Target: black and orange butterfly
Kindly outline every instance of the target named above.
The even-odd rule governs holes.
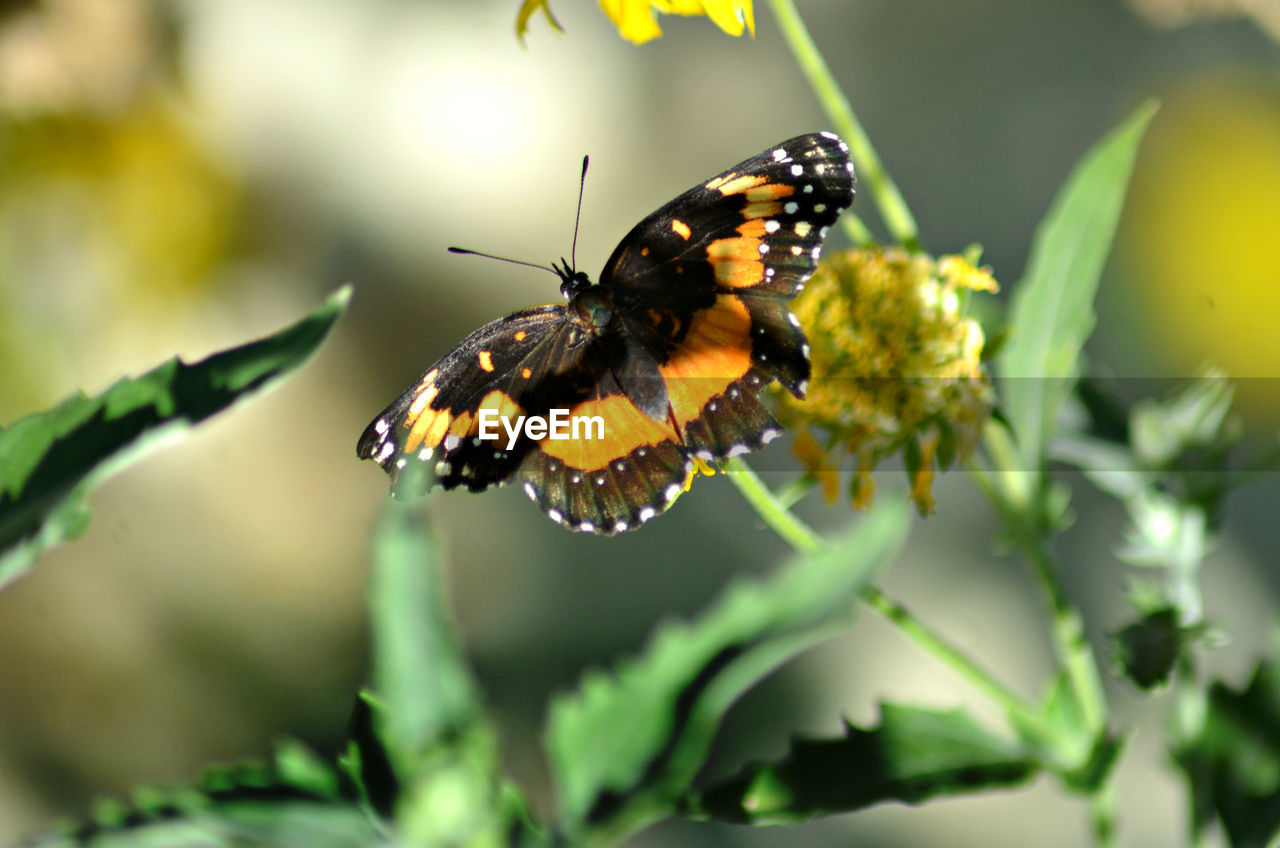
[[[802,135],[775,146],[675,198],[636,225],[615,248],[596,284],[568,263],[553,266],[568,302],[532,307],[490,323],[463,340],[370,424],[358,441],[357,456],[377,461],[393,478],[410,462],[433,462],[436,481],[446,489],[464,486],[475,492],[520,478],[527,493],[552,520],[575,531],[608,534],[634,529],[666,509],[685,487],[697,460],[716,461],[753,451],[781,434],[758,394],[775,379],[796,397],[803,397],[810,371],[808,343],[788,304],[814,270],[828,230],[854,199],[854,175],[847,145],[832,133]],[[543,417],[545,427],[512,428],[521,418]],[[558,413],[566,439],[550,437]]]

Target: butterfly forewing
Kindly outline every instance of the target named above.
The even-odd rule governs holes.
[[[816,133],[793,138],[744,161],[665,204],[630,231],[605,264],[600,283],[616,289],[620,304],[632,297],[642,307],[714,289],[793,296],[813,271],[827,231],[854,199],[854,178],[847,145],[831,133]]]
[[[473,492],[506,480],[518,469],[531,444],[522,438],[509,450],[509,438],[500,420],[504,418],[514,425],[521,415],[544,414],[553,404],[568,405],[576,400],[572,386],[577,382],[578,353],[569,337],[575,329],[565,321],[565,306],[554,304],[524,310],[494,321],[472,334],[421,376],[418,381],[370,424],[358,443],[358,456],[375,460],[395,478],[408,461],[428,462],[442,487],[451,488],[466,484]],[[497,438],[480,439],[482,418],[496,422],[485,433]]]

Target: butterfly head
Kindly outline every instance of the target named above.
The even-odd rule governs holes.
[[[552,268],[562,281],[560,289],[562,294],[566,299],[573,300],[577,295],[591,287],[592,284],[586,272],[574,270],[570,263],[562,258],[559,265],[552,263]]]

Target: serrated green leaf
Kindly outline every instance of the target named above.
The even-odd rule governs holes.
[[[557,699],[552,706],[545,740],[559,794],[560,824],[570,841],[589,833],[619,837],[671,812],[702,763],[723,714],[735,700],[786,660],[847,627],[856,612],[858,591],[875,567],[896,554],[906,532],[907,517],[904,505],[886,503],[849,533],[819,554],[795,560],[770,579],[739,582],[692,623],[670,623],[660,627],[640,656],[620,663],[612,674],[596,672],[585,674],[577,692]]]
[[[1063,402],[1078,375],[1080,353],[1095,324],[1093,304],[1100,276],[1114,235],[1139,142],[1157,107],[1149,101],[1100,141],[1085,156],[1065,182],[1036,233],[1026,274],[1012,295],[1009,317],[1014,333],[999,360],[1001,407],[1014,432],[1024,470],[1036,472],[1043,468],[1046,446]]]
[[[21,843],[32,848],[170,848],[177,845],[203,848],[362,848],[390,844],[384,831],[361,809],[351,802],[318,797],[281,780],[277,772],[257,763],[209,770],[198,787],[148,788],[136,793],[132,803],[99,802],[92,820],[61,832],[36,835]]]
[[[340,289],[303,320],[271,336],[215,354],[190,366],[176,358],[137,378],[124,378],[98,397],[73,396],[51,410],[29,416],[0,432],[0,588],[23,574],[46,548],[77,536],[89,522],[83,498],[93,487],[169,439],[180,438],[189,428],[263,388],[302,365],[315,352],[345,308],[351,289]]]
[[[1040,769],[1036,759],[1021,744],[991,734],[962,709],[944,711],[882,703],[880,724],[867,730],[848,724],[843,738],[793,741],[789,755],[779,762],[753,764],[737,776],[696,796],[689,805],[696,815],[740,823],[761,824],[794,823],[818,816],[857,810],[888,801],[919,804],[937,797],[972,793],[1013,786],[1031,779]]]
[[[1219,682],[1211,687],[1206,715],[1200,733],[1176,751],[1176,760],[1188,777],[1197,825],[1202,830],[1219,818],[1234,848],[1269,848],[1280,838],[1280,673],[1274,661],[1260,663],[1246,689],[1237,693]]]

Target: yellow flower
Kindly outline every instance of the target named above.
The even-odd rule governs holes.
[[[638,44],[660,37],[662,33],[655,16],[655,12],[688,16],[705,15],[724,31],[738,37],[746,30],[754,36],[753,0],[600,0],[602,8],[618,28],[624,38]],[[552,17],[546,0],[523,0],[517,19],[517,35],[523,39],[529,17],[539,8],[543,10],[556,28],[560,28]]]
[[[966,290],[995,291],[998,286],[990,274],[962,256],[931,257],[902,249],[873,247],[850,250],[824,261],[795,304],[795,311],[810,338],[813,373],[806,401],[782,395],[778,419],[799,431],[794,451],[833,502],[837,493],[836,468],[847,454],[857,459],[849,496],[858,509],[870,505],[875,494],[871,471],[881,459],[901,451],[912,483],[910,496],[923,514],[934,511],[930,488],[934,474],[974,448],[992,403],[992,387],[980,364],[984,338],[978,323],[960,312],[960,293]]]
[[[551,26],[559,32],[563,32],[563,28],[553,15],[548,4],[548,0],[523,0],[517,14],[516,29],[517,36],[521,43],[524,44],[524,37],[528,29],[528,21],[537,10],[541,9]]]

